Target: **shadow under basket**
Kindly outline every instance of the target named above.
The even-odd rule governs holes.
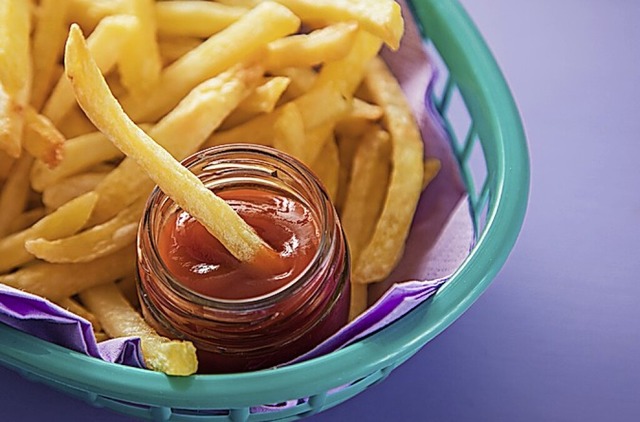
[[[473,250],[450,280],[437,294],[397,321],[376,333],[342,349],[302,363],[276,369],[229,375],[199,375],[182,378],[168,377],[160,373],[108,363],[63,348],[0,324],[0,362],[31,380],[42,382],[92,404],[136,417],[161,421],[258,421],[299,419],[335,406],[383,379],[465,312],[488,286],[505,261],[515,242],[524,218],[529,188],[529,163],[525,137],[517,108],[501,72],[481,36],[457,0],[414,0],[410,6],[431,54],[442,62],[440,69],[442,85],[434,90],[434,102],[451,137],[453,150],[469,195],[469,204],[478,236]],[[466,119],[453,118],[452,107],[461,107]]]

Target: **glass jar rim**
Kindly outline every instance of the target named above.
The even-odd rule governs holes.
[[[294,278],[283,286],[271,292],[259,296],[240,299],[222,299],[203,295],[187,287],[174,277],[159,254],[157,242],[152,229],[154,216],[153,209],[154,204],[162,204],[166,201],[175,202],[156,186],[147,200],[138,235],[139,239],[145,232],[151,247],[149,251],[162,270],[160,280],[171,289],[177,292],[185,299],[192,303],[213,308],[233,310],[240,308],[244,310],[266,308],[276,303],[281,299],[303,288],[311,278],[326,265],[333,247],[332,243],[337,217],[326,191],[320,181],[307,166],[295,158],[271,147],[255,144],[238,143],[211,147],[197,152],[183,160],[182,164],[189,169],[205,162],[221,159],[229,154],[243,154],[248,157],[270,160],[293,171],[309,192],[308,196],[301,196],[306,207],[311,208],[315,204],[318,209],[316,219],[319,232],[319,241],[317,249],[309,264]],[[277,177],[277,173],[271,173],[270,177]],[[296,195],[303,195],[296,190]],[[142,246],[138,242],[138,249]]]

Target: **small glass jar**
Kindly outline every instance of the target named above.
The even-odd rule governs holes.
[[[223,300],[205,296],[188,288],[169,271],[158,252],[158,237],[162,228],[172,214],[181,211],[173,201],[156,187],[148,201],[140,227],[137,240],[138,290],[143,314],[148,323],[164,336],[191,341],[198,349],[199,373],[227,373],[264,369],[288,362],[312,349],[347,323],[350,289],[348,248],[335,210],[318,179],[301,163],[287,155],[267,147],[244,144],[237,144],[210,148],[188,158],[182,163],[216,193],[231,189],[248,188],[290,197],[306,206],[316,221],[319,235],[317,251],[305,269],[290,282],[276,291],[257,297],[233,300]]]

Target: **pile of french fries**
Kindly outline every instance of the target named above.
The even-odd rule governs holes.
[[[352,319],[367,308],[367,284],[385,280],[399,260],[421,192],[439,170],[437,159],[425,159],[419,130],[397,81],[377,54],[383,44],[396,50],[404,31],[400,7],[393,0],[274,0],[165,1],[139,0],[0,0],[0,283],[40,295],[91,321],[98,339],[139,335],[147,367],[172,375],[190,375],[198,370],[194,346],[189,342],[166,339],[154,332],[141,317],[135,291],[135,234],[148,196],[155,184],[201,222],[238,260],[260,262],[277,256],[230,207],[202,185],[179,161],[203,148],[232,143],[255,143],[274,147],[299,159],[318,175],[340,215],[352,255]]]

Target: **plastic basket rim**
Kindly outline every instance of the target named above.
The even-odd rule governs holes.
[[[0,347],[0,361],[67,385],[116,398],[166,406],[210,407],[213,401],[230,407],[256,405],[250,398],[265,392],[265,403],[280,401],[278,394],[291,398],[302,397],[335,387],[394,363],[397,359],[413,353],[453,322],[479,297],[502,266],[514,243],[522,225],[528,197],[529,169],[526,140],[517,108],[502,74],[478,31],[457,0],[416,0],[411,3],[414,15],[426,27],[429,13],[447,21],[451,39],[467,44],[463,49],[468,59],[479,66],[477,85],[491,86],[491,91],[483,94],[490,113],[496,113],[495,108],[503,109],[503,114],[490,116],[501,148],[496,158],[499,162],[499,169],[503,172],[515,166],[518,171],[507,178],[505,173],[498,174],[486,224],[487,229],[463,264],[453,276],[447,288],[428,301],[432,307],[454,294],[452,286],[466,278],[476,280],[475,285],[466,291],[462,298],[436,321],[416,332],[398,334],[396,324],[345,348],[311,360],[286,367],[238,374],[198,375],[176,380],[159,373],[105,362],[52,344],[6,326],[0,326],[0,338],[5,338],[8,347]],[[393,346],[401,343],[402,347],[391,350],[380,346],[385,343]],[[226,391],[223,397],[212,397],[213,392],[219,393],[218,387]],[[422,312],[425,303],[411,313]],[[313,383],[309,383],[309,374],[315,374]],[[303,381],[314,385],[300,388]],[[437,45],[436,34],[428,34]],[[393,337],[393,341],[386,342],[386,337]],[[269,402],[269,395],[276,399]],[[495,259],[486,259],[487,254]],[[369,359],[360,359],[365,354]],[[39,353],[29,353],[30,349]]]

